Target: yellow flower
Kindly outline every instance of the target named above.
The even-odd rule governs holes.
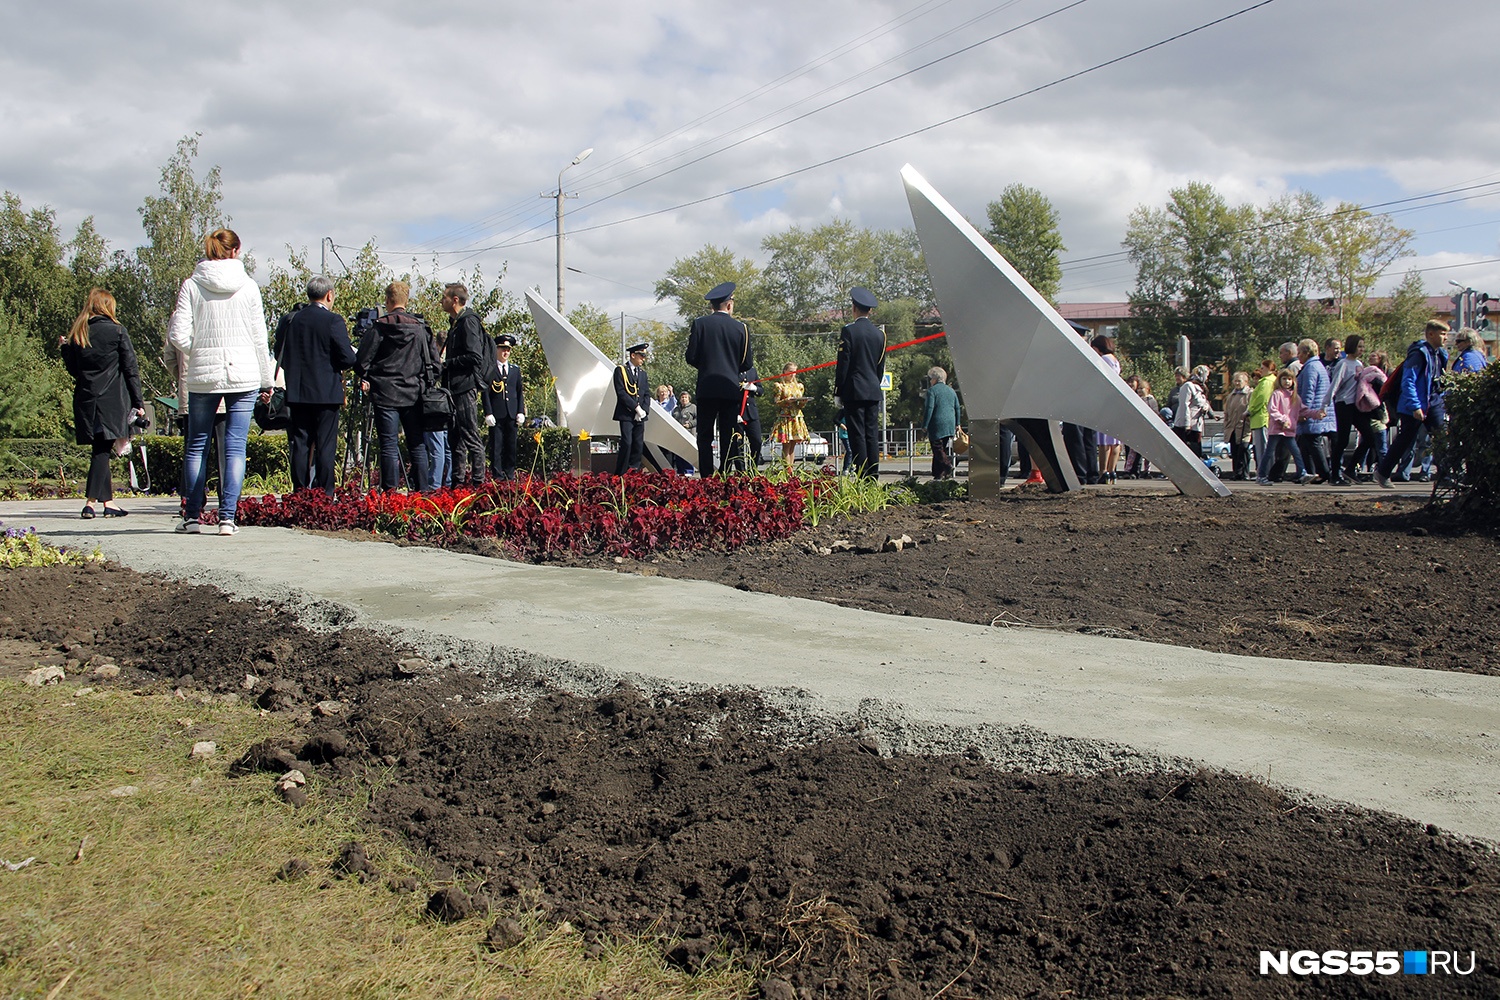
[[[542,435],[539,431],[534,433],[533,438],[534,442],[539,446],[542,442]]]
[[[581,430],[579,434],[578,441],[587,441],[591,438],[587,430]]]

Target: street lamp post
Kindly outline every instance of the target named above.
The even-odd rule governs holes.
[[[555,194],[556,202],[556,250],[557,284],[556,309],[560,315],[565,315],[564,296],[565,279],[564,254],[564,205],[566,196],[562,186],[562,177],[566,170],[580,163],[592,154],[594,148],[590,147],[583,150],[560,170]]]

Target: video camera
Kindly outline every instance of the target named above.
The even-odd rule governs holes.
[[[384,310],[378,306],[362,308],[353,316],[347,318],[353,340],[358,341],[374,324],[384,314]]]

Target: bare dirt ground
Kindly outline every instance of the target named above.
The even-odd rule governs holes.
[[[1080,775],[1001,773],[975,755],[882,758],[859,731],[806,742],[748,691],[645,697],[628,687],[593,699],[551,690],[522,671],[503,681],[510,697],[486,700],[475,673],[420,661],[369,632],[309,633],[290,612],[108,566],[0,573],[0,669],[35,665],[36,652],[73,669],[114,661],[126,687],[176,687],[242,698],[302,718],[305,738],[258,754],[273,769],[296,756],[314,773],[351,788],[373,768],[383,773],[368,821],[401,834],[432,860],[432,887],[457,882],[498,912],[533,907],[589,936],[656,931],[670,938],[669,960],[691,969],[737,954],[763,964],[765,997],[1217,997],[1500,996],[1500,858],[1491,850],[1388,815],[1312,806],[1245,779],[1205,772]],[[1483,594],[1496,543],[1486,536],[1443,536],[1415,510],[1269,500],[1241,505],[1086,497],[951,505],[877,515],[761,551],[673,558],[630,568],[706,578],[892,611],[985,622],[1003,610],[1029,622],[1103,628],[1192,645],[1494,671],[1494,606]],[[1260,976],[1259,950],[1451,948],[1477,956],[1470,976]],[[1403,545],[1417,571],[1390,564],[1374,580],[1329,570]],[[819,552],[843,539],[859,547],[905,532],[919,543],[898,553]],[[339,715],[312,715],[323,698],[344,703]],[[1269,627],[1279,610],[1310,624]],[[287,859],[266,858],[268,880]],[[1464,661],[1487,642],[1488,659]],[[1306,609],[1283,599],[1308,594]]]
[[[1095,492],[1059,497],[1014,490],[995,500],[904,507],[826,524],[779,543],[733,552],[671,553],[644,564],[586,560],[578,564],[701,580],[889,613],[1013,627],[1035,626],[1127,637],[1212,650],[1299,659],[1372,663],[1494,674],[1500,671],[1500,594],[1494,585],[1500,545],[1494,525],[1455,526],[1416,500],[1328,495],[1262,494],[1215,500]],[[881,552],[887,539],[905,536],[917,544]]]

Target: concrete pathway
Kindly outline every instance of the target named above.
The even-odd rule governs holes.
[[[1140,642],[1025,629],[998,629],[855,610],[804,600],[749,593],[713,584],[603,571],[531,566],[437,550],[331,539],[288,530],[246,527],[233,537],[173,535],[174,501],[136,500],[127,519],[81,521],[76,501],[0,502],[0,520],[8,527],[34,526],[50,542],[75,546],[99,545],[107,556],[135,569],[217,586],[237,596],[332,601],[372,620],[437,636],[541,654],[619,674],[640,674],[670,682],[803,689],[829,711],[855,710],[866,698],[899,704],[910,719],[961,726],[1026,724],[1053,735],[1125,744],[1154,754],[1187,758],[1342,801],[1401,814],[1463,834],[1500,841],[1500,678],[1382,666],[1315,663],[1221,654]]]

